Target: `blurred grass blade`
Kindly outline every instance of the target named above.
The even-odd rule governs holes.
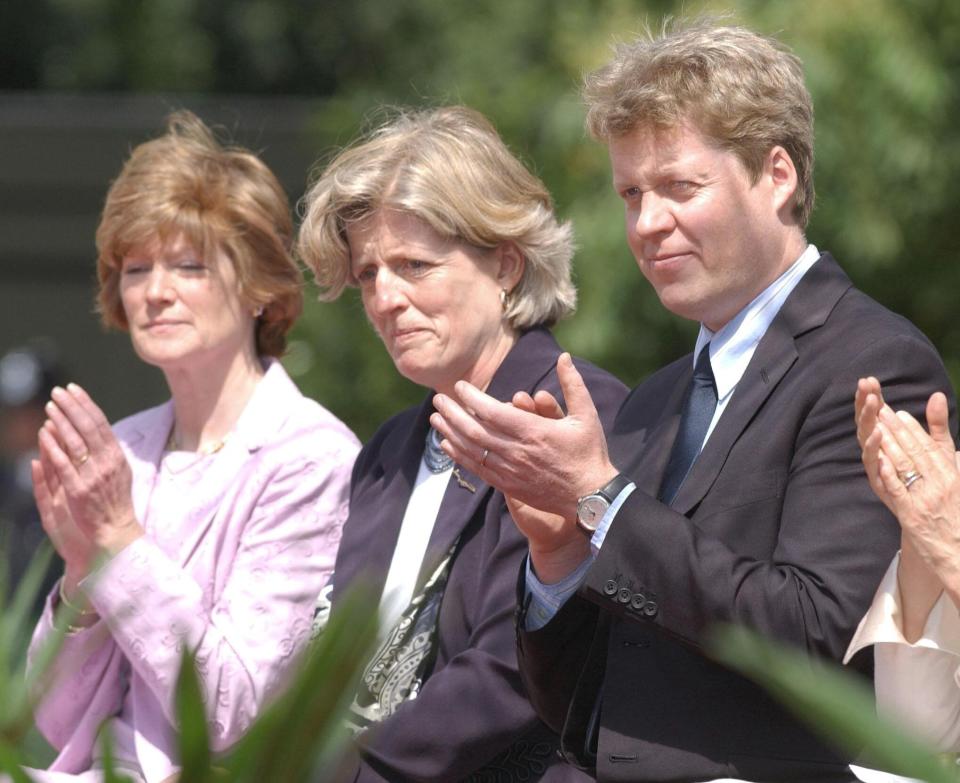
[[[211,757],[206,715],[195,665],[195,656],[191,650],[184,648],[176,689],[176,709],[179,728],[179,749],[182,768],[178,779],[179,783],[203,783],[211,779]]]
[[[27,647],[31,638],[35,621],[33,611],[53,554],[52,548],[45,542],[38,549],[15,592],[11,603],[5,607],[0,620],[0,665],[2,669],[4,706],[0,720],[5,738],[16,745],[32,726],[32,701],[30,688],[36,677],[29,682],[23,677]],[[62,639],[59,634],[49,655],[38,656],[40,664],[49,664]]]
[[[37,600],[38,594],[42,587],[54,555],[54,550],[48,541],[43,541],[38,547],[30,563],[14,593],[12,600],[3,613],[3,624],[8,625],[18,639],[29,639],[35,620],[33,613]]]
[[[760,684],[827,740],[856,754],[863,751],[874,765],[881,769],[934,783],[958,783],[957,775],[943,765],[934,752],[922,743],[906,735],[891,723],[876,716],[873,695],[869,688],[839,667],[815,660],[796,650],[770,641],[749,630],[732,626],[722,626],[716,630],[709,650],[714,657]]]
[[[0,770],[6,773],[10,776],[11,783],[33,783],[23,770],[21,765],[21,761],[17,752],[14,747],[10,745],[5,741],[0,740]]]
[[[314,642],[301,663],[300,669],[281,697],[262,714],[251,730],[230,753],[225,762],[234,781],[283,781],[289,783],[312,780],[331,780],[330,772],[340,760],[347,737],[342,722],[343,713],[355,693],[356,681],[371,652],[376,636],[377,623],[376,602],[367,590],[356,588],[345,594],[320,638]]]
[[[103,772],[103,783],[132,783],[131,778],[116,771],[115,758],[113,751],[113,739],[110,731],[101,731],[99,737],[102,756]]]

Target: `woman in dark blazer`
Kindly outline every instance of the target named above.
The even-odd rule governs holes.
[[[574,309],[576,293],[570,278],[572,240],[570,226],[558,222],[546,187],[513,156],[484,117],[466,108],[453,107],[400,115],[336,157],[307,194],[299,250],[332,300],[348,285],[357,285],[368,317],[401,374],[430,390],[423,403],[388,420],[364,448],[353,470],[350,511],[334,572],[333,612],[344,587],[361,575],[372,581],[380,593],[381,646],[369,664],[350,716],[357,731],[357,754],[346,779],[361,781],[584,780],[557,758],[555,737],[536,718],[517,676],[514,623],[516,583],[527,545],[513,524],[502,494],[449,460],[429,422],[434,392],[453,394],[456,381],[469,380],[503,401],[544,389],[562,400],[555,369],[561,350],[547,328]],[[577,363],[605,421],[611,422],[626,390],[614,377],[588,364]]]

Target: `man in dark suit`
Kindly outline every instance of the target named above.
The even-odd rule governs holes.
[[[738,623],[824,658],[839,661],[897,545],[897,525],[873,495],[860,464],[852,402],[858,376],[877,375],[893,405],[920,416],[929,393],[950,385],[936,352],[919,330],[859,292],[832,257],[808,243],[804,232],[813,202],[813,113],[800,62],[780,44],[744,29],[703,24],[621,46],[612,62],[586,79],[589,130],[608,146],[615,189],[624,201],[628,244],[666,309],[702,324],[694,353],[658,371],[631,393],[606,439],[590,399],[568,357],[557,363],[567,411],[548,395],[515,395],[512,406],[493,400],[465,382],[455,387],[459,400],[439,394],[432,422],[446,438],[444,447],[458,462],[507,494],[515,521],[530,541],[519,621],[519,662],[531,700],[544,720],[561,734],[565,756],[603,781],[854,780],[845,755],[822,742],[752,683],[705,657],[702,645],[715,622]]]

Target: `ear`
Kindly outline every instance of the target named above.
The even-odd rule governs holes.
[[[799,185],[797,171],[790,155],[782,146],[776,145],[768,153],[764,173],[770,180],[774,202],[775,210],[784,217],[792,217],[793,204],[792,199]]]
[[[525,257],[515,243],[507,241],[498,245],[495,249],[495,259],[497,266],[497,281],[501,288],[511,293],[523,276],[525,265]]]

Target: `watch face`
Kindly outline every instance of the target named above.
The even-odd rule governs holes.
[[[610,505],[605,499],[597,495],[590,495],[582,500],[578,509],[578,519],[582,526],[592,531],[595,530],[599,522]]]

